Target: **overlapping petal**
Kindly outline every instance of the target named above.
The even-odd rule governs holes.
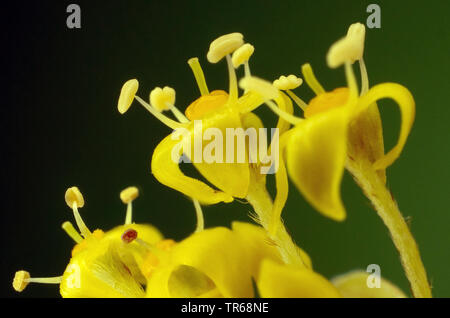
[[[366,110],[375,102],[381,99],[388,98],[393,99],[399,106],[401,114],[401,124],[400,131],[397,143],[388,153],[374,163],[374,169],[379,170],[384,169],[391,165],[399,156],[402,151],[411,130],[415,115],[415,103],[410,91],[403,86],[395,83],[384,83],[372,87],[367,93],[360,98],[358,108],[358,113]]]
[[[257,285],[259,293],[262,297],[269,298],[333,298],[340,297],[338,290],[325,278],[309,269],[293,267],[286,265],[278,264],[271,260],[266,259],[262,263]]]
[[[371,284],[375,283],[370,281],[372,278],[370,273],[363,271],[356,270],[339,276],[333,279],[332,282],[339,291],[343,297],[348,298],[405,298],[406,296],[399,288],[387,280],[380,277],[379,287],[375,285],[370,288],[368,282]]]
[[[336,220],[343,220],[346,214],[340,197],[340,185],[344,170],[346,155],[348,124],[349,115],[347,107],[339,107],[316,115],[298,124],[293,128],[286,145],[286,161],[289,174],[294,183],[307,200],[320,212],[329,217]]]

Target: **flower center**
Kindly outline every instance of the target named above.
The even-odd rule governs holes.
[[[332,92],[326,92],[319,95],[313,98],[308,105],[305,110],[304,115],[306,119],[320,113],[327,111],[336,107],[340,107],[344,105],[347,101],[349,96],[349,90],[347,87],[335,88]]]
[[[185,110],[185,114],[188,119],[191,120],[201,119],[205,115],[210,112],[219,108],[225,104],[228,99],[228,95],[225,91],[221,90],[214,90],[210,94],[204,95],[200,97],[189,105]]]

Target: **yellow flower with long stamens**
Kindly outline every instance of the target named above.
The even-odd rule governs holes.
[[[316,79],[308,63],[301,68],[306,81],[317,94],[304,109],[304,119],[283,116],[296,126],[282,136],[280,142],[280,161],[286,160],[288,172],[296,186],[316,209],[327,216],[337,220],[344,220],[345,212],[340,195],[340,184],[348,155],[347,151],[349,143],[357,138],[352,135],[360,131],[348,128],[358,119],[378,100],[385,98],[390,98],[397,102],[402,112],[402,125],[398,143],[390,152],[373,162],[375,169],[384,169],[398,157],[405,143],[414,119],[414,101],[408,90],[400,85],[392,83],[381,84],[374,87],[359,97],[353,72],[350,64],[352,60],[361,56],[355,48],[361,49],[361,45],[353,45],[353,41],[361,41],[360,37],[347,37],[330,49],[328,60],[334,61],[330,65],[338,65],[338,61],[344,58],[346,52],[348,56],[345,69],[349,87],[339,88],[327,93]],[[286,175],[280,170],[278,184],[283,188],[279,189],[280,195],[287,191]],[[281,78],[275,84],[282,89],[289,89],[287,78]],[[248,82],[261,83],[259,79],[254,78],[241,81],[242,88],[250,87]],[[252,90],[261,94],[268,90],[261,84],[257,84]],[[382,144],[382,140],[373,140],[373,144]],[[276,214],[281,213],[280,208]],[[365,127],[369,130],[373,127]]]
[[[144,257],[146,251],[146,245],[155,245],[164,242],[161,233],[152,225],[136,224],[132,223],[132,202],[139,194],[135,187],[128,188],[121,192],[121,200],[127,204],[127,214],[125,224],[106,232],[99,229],[91,232],[85,224],[78,210],[84,206],[84,198],[77,187],[71,187],[66,192],[65,198],[67,205],[72,209],[80,234],[69,221],[65,222],[61,226],[76,243],[72,251],[71,259],[62,276],[46,278],[32,278],[27,271],[18,271],[15,276],[13,286],[15,290],[22,291],[30,282],[59,284],[61,297],[145,297],[145,291],[142,286],[146,280],[140,269],[141,261]],[[134,239],[133,235],[123,236],[127,233],[139,233],[139,239],[145,246],[127,244]]]
[[[62,227],[76,243],[72,251],[72,257],[62,277],[32,278],[28,272],[23,270],[17,272],[13,281],[14,290],[22,292],[30,282],[59,284],[61,296],[66,298],[95,297],[109,298],[136,297],[255,297],[252,280],[258,281],[261,275],[261,264],[268,261],[283,266],[283,261],[276,247],[270,240],[262,228],[248,223],[234,222],[231,229],[219,227],[198,231],[177,244],[174,240],[164,239],[158,230],[152,226],[132,223],[132,201],[139,195],[136,187],[128,187],[120,193],[120,198],[127,206],[127,215],[125,224],[106,232],[98,229],[91,232],[83,221],[78,209],[84,206],[84,198],[77,187],[71,187],[66,191],[65,200],[72,209],[81,234],[77,232],[70,222],[65,222]],[[335,287],[320,275],[309,269],[304,272],[306,280],[322,282],[320,286],[310,285],[304,286],[296,297],[315,297],[328,290],[324,295],[339,296],[333,293]],[[305,252],[299,249],[308,265],[311,269],[311,259]],[[264,278],[279,274],[264,269]],[[281,271],[287,270],[282,267]]]
[[[327,62],[330,67],[344,66],[348,86],[327,92],[317,80],[309,64],[303,65],[302,72],[306,82],[317,95],[307,104],[291,92],[289,94],[304,111],[304,119],[285,114],[281,111],[265,97],[266,104],[276,113],[296,126],[285,133],[280,140],[280,167],[286,163],[287,170],[280,168],[276,177],[277,193],[274,205],[270,233],[276,232],[280,222],[280,215],[287,198],[288,188],[288,174],[298,189],[318,211],[335,220],[343,220],[346,215],[340,195],[340,185],[345,167],[349,170],[372,203],[390,231],[395,245],[399,251],[405,271],[416,297],[430,297],[431,293],[424,268],[415,242],[390,192],[385,186],[386,180],[385,169],[399,157],[404,147],[415,117],[415,102],[410,92],[403,86],[393,83],[385,83],[369,88],[367,73],[363,58],[365,30],[364,25],[358,23],[350,26],[347,35],[332,46],[327,54]],[[385,154],[381,121],[376,101],[387,98],[396,102],[401,111],[401,125],[397,144]],[[262,97],[266,96],[269,83],[256,78],[247,78],[241,81],[241,87],[259,93]],[[351,63],[359,61],[362,80],[361,90],[359,93]],[[288,84],[280,85],[279,81],[274,83],[281,89],[289,89]]]
[[[284,94],[279,94],[277,89],[267,91],[265,96],[246,90],[243,95],[239,96],[235,67],[245,64],[245,78],[251,78],[248,60],[254,51],[254,47],[248,43],[244,44],[243,37],[241,33],[231,33],[218,38],[211,43],[207,56],[210,63],[216,63],[225,58],[227,62],[229,77],[229,87],[228,92],[221,90],[209,91],[197,57],[187,61],[193,72],[202,96],[189,105],[185,111],[185,116],[173,105],[163,102],[169,98],[161,89],[157,89],[157,95],[149,105],[136,95],[135,84],[131,86],[130,81],[125,83],[119,98],[119,111],[124,108],[121,104],[127,102],[126,106],[134,98],[156,117],[169,127],[175,129],[174,133],[163,139],[154,150],[151,162],[152,173],[158,181],[188,196],[202,204],[212,204],[231,201],[235,198],[245,198],[252,204],[256,211],[258,222],[268,230],[271,221],[272,201],[265,187],[265,174],[261,173],[261,168],[266,164],[260,159],[267,159],[266,155],[261,158],[260,153],[250,162],[251,153],[247,144],[244,160],[238,158],[237,144],[234,144],[231,161],[228,156],[228,141],[223,138],[216,141],[217,136],[209,136],[215,140],[198,142],[195,138],[196,134],[202,136],[206,129],[212,128],[219,132],[219,135],[228,137],[227,129],[235,129],[245,133],[248,128],[263,128],[261,120],[252,111],[262,104],[264,97],[273,98],[277,104],[277,108],[288,116],[293,112],[292,101]],[[285,260],[293,263],[305,265],[288,234],[283,227],[278,235],[270,236],[283,252]],[[200,180],[187,176],[180,170],[179,163],[183,155],[189,159],[201,174],[213,187]],[[216,146],[223,150],[219,155],[215,154],[215,162],[203,161],[201,156],[207,149],[217,151]],[[280,135],[289,129],[291,124],[280,116],[276,127]],[[162,114],[161,110],[171,109],[177,120],[176,121]],[[167,108],[155,105],[153,103],[165,104]]]

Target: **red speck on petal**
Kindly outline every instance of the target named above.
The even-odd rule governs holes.
[[[133,229],[127,229],[122,235],[121,237],[122,241],[123,241],[128,244],[135,240],[137,237],[137,231]]]

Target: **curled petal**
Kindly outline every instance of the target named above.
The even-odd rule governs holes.
[[[166,295],[173,297],[172,292],[183,290],[191,290],[201,291],[205,293],[210,292],[214,294],[219,294],[225,297],[253,297],[253,290],[251,278],[251,269],[249,264],[245,261],[247,257],[240,241],[236,235],[228,229],[221,227],[209,229],[194,234],[181,242],[174,247],[170,259],[170,266],[161,266],[161,270],[156,270],[149,280],[147,290],[147,295],[150,296],[160,297]],[[173,279],[173,272],[180,269],[180,265],[183,265],[183,271],[193,273],[194,268],[196,272],[194,281],[188,281],[181,279]],[[182,278],[182,273],[178,272],[178,278]],[[213,290],[217,287],[217,291]]]
[[[204,139],[208,138],[210,141],[204,140],[202,144],[203,162],[196,162],[195,157],[195,131],[191,134],[192,138],[191,142],[192,148],[194,166],[209,182],[221,190],[233,197],[244,198],[247,194],[250,181],[250,171],[249,171],[247,139],[239,115],[230,109],[225,108],[211,116],[208,116],[202,119],[202,135]],[[210,135],[208,133],[213,131],[214,129],[215,133]],[[232,133],[228,135],[228,128]],[[237,135],[232,135],[234,131]],[[230,140],[234,141],[231,144]]]
[[[374,163],[374,168],[377,170],[381,170],[386,168],[392,164],[399,156],[405,144],[415,118],[415,102],[410,92],[404,87],[398,84],[392,83],[384,83],[372,87],[367,94],[363,95],[360,99],[358,107],[358,113],[363,111],[370,107],[375,102],[384,98],[391,98],[398,104],[401,114],[401,125],[399,137],[396,145],[385,155]]]
[[[363,162],[367,162],[368,164],[372,164],[384,156],[384,150],[383,129],[380,115],[377,104],[375,103],[370,106],[356,118],[350,122],[348,136],[348,157],[359,163]],[[383,182],[386,183],[386,173],[385,168],[377,171],[378,175]]]
[[[63,298],[93,298],[97,297],[108,298],[137,297],[144,297],[145,293],[141,286],[124,264],[122,259],[114,245],[108,240],[94,245],[88,249],[86,249],[73,256],[63,275],[60,287],[60,292]]]
[[[214,204],[220,202],[230,202],[234,199],[229,195],[221,191],[215,190],[199,180],[189,177],[183,174],[178,165],[178,160],[173,160],[177,158],[172,158],[173,149],[179,141],[173,140],[170,135],[163,139],[155,149],[152,157],[151,166],[152,173],[159,182],[199,201],[204,204]],[[182,155],[179,152],[178,159]]]
[[[257,284],[260,295],[265,298],[333,298],[340,297],[338,290],[325,278],[309,269],[299,268],[278,264],[270,260],[264,260],[261,266],[260,275]]]
[[[367,272],[357,270],[339,276],[333,279],[332,282],[339,291],[343,297],[348,298],[406,298],[406,295],[395,285],[385,279],[380,278],[379,286],[373,286],[369,289],[369,285],[371,278],[371,274]]]
[[[286,158],[289,175],[299,190],[305,197],[318,211],[331,218],[339,221],[345,219],[345,212],[340,195],[340,185],[344,169],[346,154],[348,110],[345,106],[319,114],[300,123],[293,129],[286,147]]]

